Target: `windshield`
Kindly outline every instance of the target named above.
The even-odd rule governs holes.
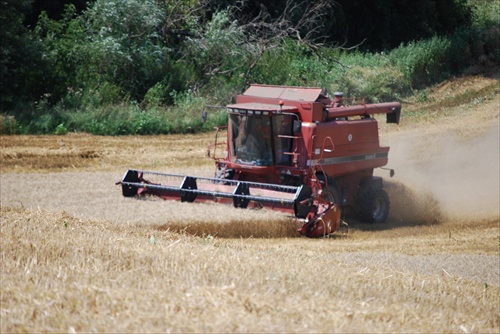
[[[250,116],[243,114],[230,114],[230,125],[233,162],[261,166],[269,166],[275,163],[280,165],[289,164],[291,159],[292,139],[288,137],[292,136],[292,116],[288,115],[273,115],[273,117],[252,115]]]
[[[271,137],[270,118],[266,116],[251,116],[231,114],[231,127],[233,150],[233,155],[235,162],[243,164],[249,164],[261,166],[267,166],[272,165],[272,152]]]

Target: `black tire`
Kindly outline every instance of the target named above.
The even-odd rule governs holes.
[[[329,185],[329,186],[323,189],[323,197],[331,202],[333,202],[338,208],[342,207],[341,198],[340,192],[339,191],[336,186],[332,185]]]
[[[302,219],[306,218],[311,209],[312,203],[312,199],[311,201],[307,201],[305,200],[311,199],[312,191],[310,187],[306,186],[305,185],[299,197],[296,201],[294,205],[295,207],[294,209],[296,217]],[[299,204],[304,201],[306,202],[303,204]]]
[[[323,187],[323,197],[334,203],[337,207],[342,207],[343,203],[342,202],[342,197],[337,182],[331,178],[328,178],[328,186],[325,187],[326,183],[325,179],[325,175],[321,174],[317,176],[321,183]]]
[[[359,206],[359,214],[362,221],[366,223],[375,224],[384,223],[388,217],[390,205],[389,198],[385,190],[380,188],[376,189],[370,189],[363,193],[358,202]]]

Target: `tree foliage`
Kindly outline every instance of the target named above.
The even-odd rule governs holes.
[[[86,25],[86,49],[82,51],[87,56],[86,72],[91,74],[90,80],[99,85],[105,83],[112,83],[128,94],[132,99],[141,99],[150,87],[162,80],[168,66],[167,55],[168,49],[161,40],[160,29],[164,21],[163,12],[157,5],[155,0],[132,0],[114,1],[96,0],[92,7],[84,13],[83,19]]]
[[[25,100],[34,100],[40,97],[41,89],[37,84],[40,75],[39,68],[45,66],[40,51],[40,45],[33,40],[28,32],[28,30],[23,24],[25,17],[25,13],[29,11],[31,7],[31,1],[25,0],[5,0],[0,3],[0,90],[1,94],[0,101],[0,108],[3,109],[11,107],[20,99]]]
[[[361,43],[364,50],[380,51],[386,49],[391,49],[398,46],[402,43],[449,33],[461,26],[467,26],[471,24],[471,9],[467,4],[467,0],[374,0],[369,1],[357,0],[337,0],[339,5],[337,15],[335,30],[331,32],[335,39],[344,40],[351,44],[357,44]]]
[[[484,37],[473,32],[480,29],[480,22],[495,27],[484,5],[473,16],[467,0],[320,0],[316,1],[294,0],[238,0],[79,0],[63,1],[5,0],[0,3],[0,112],[15,116],[28,129],[40,132],[51,131],[62,123],[87,132],[89,127],[76,126],[76,121],[92,120],[92,132],[120,134],[126,132],[177,131],[178,127],[169,123],[155,129],[146,119],[150,110],[152,119],[157,119],[158,108],[180,107],[180,113],[189,113],[185,108],[201,108],[201,101],[224,105],[230,96],[242,91],[252,82],[275,84],[322,86],[342,89],[355,95],[370,94],[373,100],[383,100],[400,94],[406,89],[434,82],[472,62],[476,54],[487,53],[489,57],[498,57],[498,35],[492,27]],[[120,121],[115,124],[111,106],[124,105],[134,116],[124,118],[136,125],[132,127]],[[477,35],[484,40],[482,52],[474,41]],[[92,117],[68,115],[88,112],[98,110]],[[183,120],[182,124],[192,128],[201,126]],[[97,119],[114,126],[102,128]],[[468,28],[475,16],[475,31]],[[383,58],[375,52],[385,51]],[[469,48],[467,55],[460,48]]]
[[[74,89],[80,87],[77,74],[84,59],[81,53],[79,41],[83,41],[85,37],[85,32],[81,21],[77,16],[74,5],[67,5],[63,14],[60,20],[50,19],[46,12],[42,12],[39,16],[37,24],[33,32],[33,35],[41,45],[42,57],[46,65],[43,69],[43,77],[45,89],[44,95],[49,101],[54,102],[58,101],[63,98]]]

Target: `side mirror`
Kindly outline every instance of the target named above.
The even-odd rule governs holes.
[[[391,113],[387,113],[386,116],[386,123],[390,123],[399,124],[401,111],[401,110],[400,106],[399,108],[393,108]]]
[[[293,133],[296,134],[301,132],[301,126],[302,122],[299,120],[294,120],[293,123]]]

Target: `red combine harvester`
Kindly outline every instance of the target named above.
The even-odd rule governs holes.
[[[385,166],[388,161],[389,147],[379,146],[378,123],[372,114],[386,114],[387,123],[400,123],[401,104],[397,102],[343,106],[341,93],[336,93],[333,102],[324,89],[262,85],[251,85],[246,92],[236,97],[236,103],[227,106],[228,126],[216,128],[215,143],[209,146],[208,154],[215,160],[216,170],[214,179],[138,170],[127,170],[121,182],[123,195],[127,197],[150,194],[167,199],[179,199],[183,202],[206,201],[228,202],[239,208],[262,207],[293,213],[303,224],[299,231],[303,235],[310,237],[327,236],[340,228],[341,212],[349,207],[355,209],[362,221],[369,223],[380,223],[386,220],[389,210],[389,199],[383,188],[382,178],[373,175],[374,168]],[[220,134],[223,129],[227,129],[227,138],[221,139]]]

